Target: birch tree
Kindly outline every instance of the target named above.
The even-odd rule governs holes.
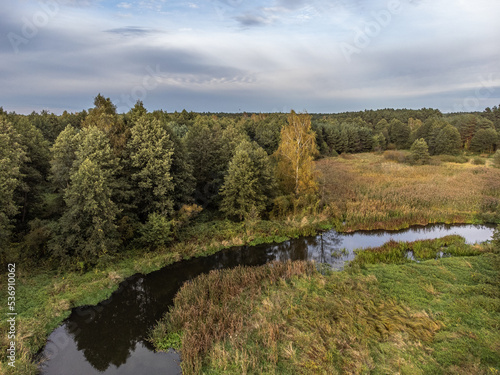
[[[313,194],[317,192],[318,187],[313,164],[314,156],[318,154],[316,142],[316,136],[314,132],[311,128],[311,117],[307,114],[297,114],[292,110],[288,117],[288,124],[281,131],[281,141],[276,153],[278,160],[278,165],[277,174],[284,190],[297,196],[304,194]]]

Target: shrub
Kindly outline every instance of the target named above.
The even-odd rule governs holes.
[[[472,164],[477,165],[483,165],[485,164],[485,160],[479,157],[476,157],[472,159]]]
[[[411,147],[409,160],[411,164],[419,165],[428,164],[430,160],[430,157],[427,144],[423,138],[415,140]]]
[[[273,201],[273,208],[271,213],[271,217],[275,219],[284,217],[291,212],[293,205],[292,203],[293,199],[291,196],[287,195],[277,196]]]
[[[492,160],[493,158],[493,166],[500,168],[500,150],[497,150],[495,154],[494,153]]]
[[[491,223],[496,223],[500,222],[500,199],[492,196],[485,196],[482,200],[480,207],[480,211],[478,215],[480,219],[484,222]]]
[[[494,248],[498,251],[500,251],[500,226],[499,224],[495,231],[493,236],[492,241]]]
[[[387,150],[396,150],[396,145],[393,143],[389,143],[387,146]]]
[[[140,242],[152,248],[164,246],[169,243],[172,239],[172,221],[168,220],[165,216],[155,213],[153,213],[148,216],[148,220],[145,222],[140,230],[141,234]]]
[[[470,160],[469,159],[463,156],[444,155],[440,155],[436,158],[442,162],[462,163],[466,163]]]
[[[388,160],[394,161],[400,163],[404,163],[406,160],[406,155],[404,152],[400,151],[390,150],[388,150],[383,153],[384,158]]]

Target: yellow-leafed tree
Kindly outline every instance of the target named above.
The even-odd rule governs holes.
[[[288,193],[292,193],[298,196],[308,194],[315,194],[318,189],[313,161],[318,152],[316,142],[316,134],[311,128],[311,117],[307,114],[297,114],[292,110],[288,117],[288,124],[281,129],[281,140],[276,154],[278,159],[277,174],[279,180],[284,190]]]

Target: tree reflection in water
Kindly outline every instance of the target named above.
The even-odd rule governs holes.
[[[180,373],[179,356],[160,353],[151,353],[152,349],[145,339],[149,331],[168,309],[177,291],[186,281],[215,269],[231,268],[238,265],[257,266],[275,260],[283,261],[292,260],[313,260],[319,263],[327,263],[340,270],[345,262],[354,258],[353,249],[360,247],[379,246],[391,239],[413,241],[417,239],[434,238],[456,233],[463,235],[470,242],[488,240],[492,235],[493,227],[477,226],[448,226],[439,225],[425,228],[421,227],[399,232],[367,232],[340,235],[331,230],[319,236],[295,239],[278,244],[264,244],[252,247],[242,247],[225,250],[208,257],[192,259],[180,262],[144,276],[139,274],[133,276],[121,283],[119,288],[109,299],[94,306],[87,306],[76,308],[62,326],[53,332],[43,353],[48,359],[41,367],[42,373],[47,375],[64,374],[131,374],[135,375],[157,373],[155,369],[162,369],[162,373]],[[338,257],[339,250],[343,247],[349,250]]]

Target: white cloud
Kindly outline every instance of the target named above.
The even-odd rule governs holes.
[[[447,108],[450,102],[481,85],[479,77],[493,75],[492,86],[500,86],[500,52],[497,47],[500,25],[496,19],[500,6],[496,1],[480,0],[475,3],[446,0],[439,2],[422,1],[407,5],[347,63],[339,47],[342,42],[352,43],[360,26],[373,19],[373,11],[384,10],[385,2],[350,2],[339,0],[335,2],[277,1],[266,7],[260,2],[225,5],[225,18],[209,7],[198,10],[196,3],[145,0],[136,3],[124,2],[117,5],[123,10],[142,6],[141,12],[116,13],[116,7],[93,6],[85,9],[64,8],[24,46],[22,53],[14,55],[8,45],[0,46],[1,87],[0,104],[7,108],[39,108],[42,102],[50,108],[77,108],[83,97],[90,101],[99,92],[114,98],[128,92],[143,79],[146,67],[159,65],[164,72],[162,84],[148,95],[148,100],[161,106],[167,97],[182,108],[214,111],[231,109],[231,105],[265,111],[281,103],[295,103],[296,108],[326,111],[335,110],[333,102],[344,106],[337,110],[346,110],[354,106],[384,103],[383,107],[420,105]],[[12,7],[0,11],[3,31],[22,30],[22,19],[35,12],[35,7]],[[484,101],[484,107],[498,104],[497,92]],[[157,13],[158,6],[169,14]]]
[[[132,3],[122,2],[118,4],[117,3],[117,7],[125,9],[130,9],[132,7]]]

